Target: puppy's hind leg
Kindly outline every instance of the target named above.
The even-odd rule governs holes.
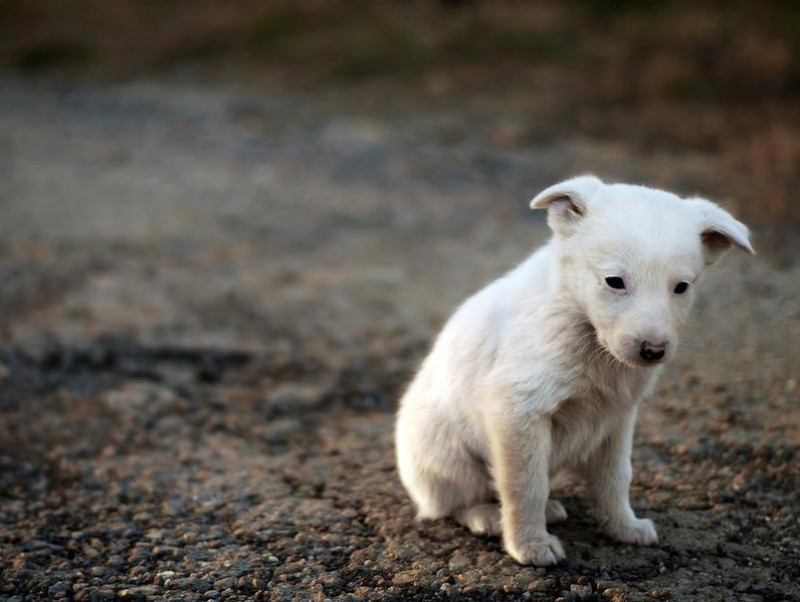
[[[561,503],[553,499],[548,499],[545,510],[547,524],[552,524],[564,521],[568,518],[567,512]]]
[[[483,503],[466,508],[461,509],[454,514],[454,518],[473,533],[477,535],[484,535],[495,536],[501,534],[501,528],[500,511],[499,506],[495,503]]]
[[[484,503],[459,510],[454,514],[454,518],[476,535],[483,535],[496,536],[502,533],[499,504],[494,503]],[[561,503],[552,499],[548,499],[546,507],[546,520],[547,524],[562,522],[569,516]]]
[[[408,488],[417,506],[419,519],[434,519],[452,516],[467,526],[474,525],[478,528],[478,515],[483,511],[477,510],[470,513],[471,509],[492,506],[491,504],[484,504],[491,496],[488,478],[472,459],[463,458],[451,464],[446,471],[440,469],[435,471],[430,468],[415,471],[412,485]],[[466,512],[470,520],[470,525],[459,518],[462,512]],[[486,509],[483,513],[488,517],[490,513]],[[490,532],[488,526],[484,532]]]
[[[457,511],[474,506],[491,499],[491,488],[486,467],[471,454],[462,437],[447,418],[432,412],[421,412],[418,407],[426,408],[424,404],[414,404],[412,399],[401,407],[396,430],[397,461],[400,478],[416,505],[418,519],[435,519],[453,516]]]

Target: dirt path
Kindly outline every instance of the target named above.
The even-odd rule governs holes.
[[[474,538],[452,522],[417,525],[395,474],[391,439],[392,413],[398,394],[444,317],[462,297],[519,260],[548,235],[541,216],[528,212],[526,199],[555,179],[583,171],[691,190],[726,176],[709,156],[646,153],[613,143],[571,138],[528,141],[509,149],[504,137],[516,114],[481,106],[458,109],[361,96],[144,81],[108,88],[62,87],[4,78],[0,83],[0,451],[0,599],[145,600],[461,599],[800,600],[799,448],[800,274],[797,267],[778,270],[765,258],[733,257],[708,277],[682,353],[642,415],[635,457],[634,507],[657,523],[663,544],[650,550],[618,545],[597,535],[579,491],[563,492],[571,520],[556,528],[570,559],[555,569],[520,568],[504,555],[498,540]]]

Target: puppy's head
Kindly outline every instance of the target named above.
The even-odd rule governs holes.
[[[677,329],[686,317],[693,300],[695,286],[705,266],[715,263],[726,251],[735,246],[754,254],[747,227],[715,204],[699,198],[683,199],[670,193],[641,186],[605,183],[592,176],[580,176],[555,185],[543,191],[532,201],[531,207],[548,209],[548,223],[555,234],[558,253],[560,287],[576,301],[596,332],[598,342],[619,361],[630,366],[652,366],[667,360],[675,354],[678,340]]]

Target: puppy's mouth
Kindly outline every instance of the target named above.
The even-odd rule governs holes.
[[[649,361],[640,359],[637,357],[630,357],[623,359],[615,355],[615,359],[616,358],[622,363],[629,367],[638,368],[654,368],[664,364],[664,360],[654,361]]]
[[[653,368],[663,364],[665,360],[659,361],[650,361],[641,359],[638,355],[622,354],[618,353],[599,336],[597,329],[590,325],[594,335],[593,339],[596,345],[606,354],[616,362],[630,368]]]
[[[605,351],[609,354],[618,362],[630,368],[645,368],[643,369],[654,368],[663,365],[666,361],[666,359],[650,360],[643,359],[638,355],[620,354],[614,351],[604,344],[600,343]]]

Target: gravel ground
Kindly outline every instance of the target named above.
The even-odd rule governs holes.
[[[571,519],[553,529],[564,543],[569,560],[552,569],[518,567],[503,553],[499,540],[476,538],[451,521],[418,524],[395,473],[391,438],[393,411],[400,391],[453,305],[487,280],[513,265],[548,235],[542,217],[526,210],[529,197],[555,179],[582,172],[711,193],[727,174],[711,155],[646,152],[615,142],[555,136],[518,140],[513,132],[522,110],[475,103],[457,108],[375,91],[315,91],[152,80],[109,86],[59,85],[8,78],[0,80],[0,416],[0,600],[320,600],[327,599],[800,600],[800,411],[798,404],[800,341],[800,267],[734,255],[706,279],[683,349],[642,414],[634,459],[633,506],[659,527],[661,545],[644,549],[613,543],[598,534],[577,488],[559,492]],[[535,102],[525,108],[524,119],[538,115]]]

